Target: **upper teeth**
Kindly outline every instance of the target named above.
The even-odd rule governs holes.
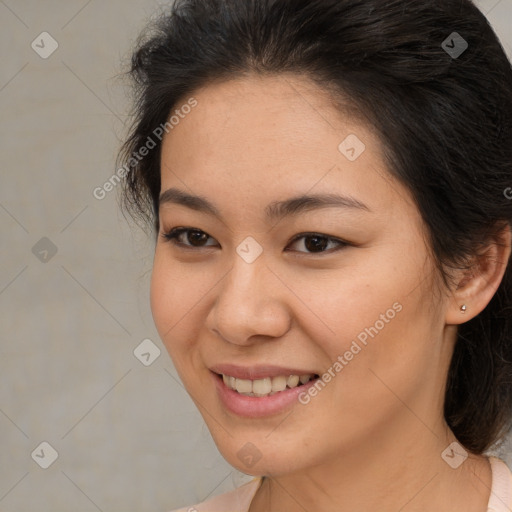
[[[243,395],[260,397],[274,394],[286,389],[286,387],[291,388],[297,387],[299,383],[304,384],[314,377],[313,373],[305,375],[297,375],[269,377],[261,379],[252,380],[244,379],[239,379],[231,376],[221,375],[226,386]]]

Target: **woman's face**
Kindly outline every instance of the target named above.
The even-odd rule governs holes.
[[[441,426],[444,387],[454,333],[445,324],[446,297],[432,293],[436,274],[426,244],[421,217],[407,190],[390,176],[385,166],[379,140],[371,130],[333,107],[327,95],[301,77],[282,75],[278,77],[252,77],[211,85],[194,93],[197,104],[164,137],[161,159],[160,233],[156,247],[151,286],[151,304],[156,327],[188,392],[201,412],[222,454],[230,463],[246,473],[278,475],[321,464],[341,455],[362,457],[388,446],[411,446],[420,439],[433,439]],[[168,240],[162,236],[178,226],[191,229]],[[297,387],[297,376],[321,376]]]

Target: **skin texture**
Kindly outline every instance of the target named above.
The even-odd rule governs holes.
[[[165,203],[160,208],[161,234],[175,227],[189,227],[207,233],[199,244],[183,233],[178,246],[158,235],[151,284],[151,305],[156,327],[186,388],[202,414],[222,455],[242,472],[267,476],[251,505],[250,512],[386,510],[485,511],[492,476],[486,459],[472,454],[458,469],[452,469],[440,455],[455,439],[443,418],[444,387],[458,323],[467,321],[484,308],[499,285],[510,250],[510,232],[504,232],[505,245],[492,244],[470,274],[453,275],[458,285],[449,290],[442,288],[429,251],[424,224],[408,190],[391,177],[386,168],[379,139],[368,126],[334,108],[331,97],[301,76],[252,76],[210,85],[193,93],[199,104],[164,137],[161,159],[162,192],[172,187],[206,198],[219,209],[222,219],[177,204]],[[217,396],[209,366],[225,362],[240,365],[275,364],[323,374],[365,329],[373,325],[397,302],[402,308],[307,405],[297,403],[281,413],[258,419],[242,418],[226,410]],[[323,208],[268,222],[263,209],[271,202],[306,193],[336,193],[350,196],[365,204],[369,209]],[[367,148],[355,161],[350,161],[337,147],[350,134],[356,134]],[[235,252],[238,245],[250,235],[264,250],[254,262],[248,263]],[[295,236],[306,231],[334,238],[323,252],[312,252],[304,237],[293,242]],[[248,468],[236,453],[250,441],[262,457]],[[336,238],[351,243],[336,251]],[[467,313],[460,313],[460,304],[467,304]]]

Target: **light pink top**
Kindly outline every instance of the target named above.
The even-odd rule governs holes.
[[[251,481],[230,492],[211,498],[199,504],[178,509],[170,512],[247,512],[254,496],[262,481],[262,477],[256,477]],[[488,505],[487,512],[510,512],[512,509],[512,473],[506,464],[500,459],[491,455],[489,458],[491,464],[492,474],[492,485]]]

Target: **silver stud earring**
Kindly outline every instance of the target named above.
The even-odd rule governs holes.
[[[465,313],[467,308],[465,304],[464,304],[460,306],[460,309],[461,313]]]

